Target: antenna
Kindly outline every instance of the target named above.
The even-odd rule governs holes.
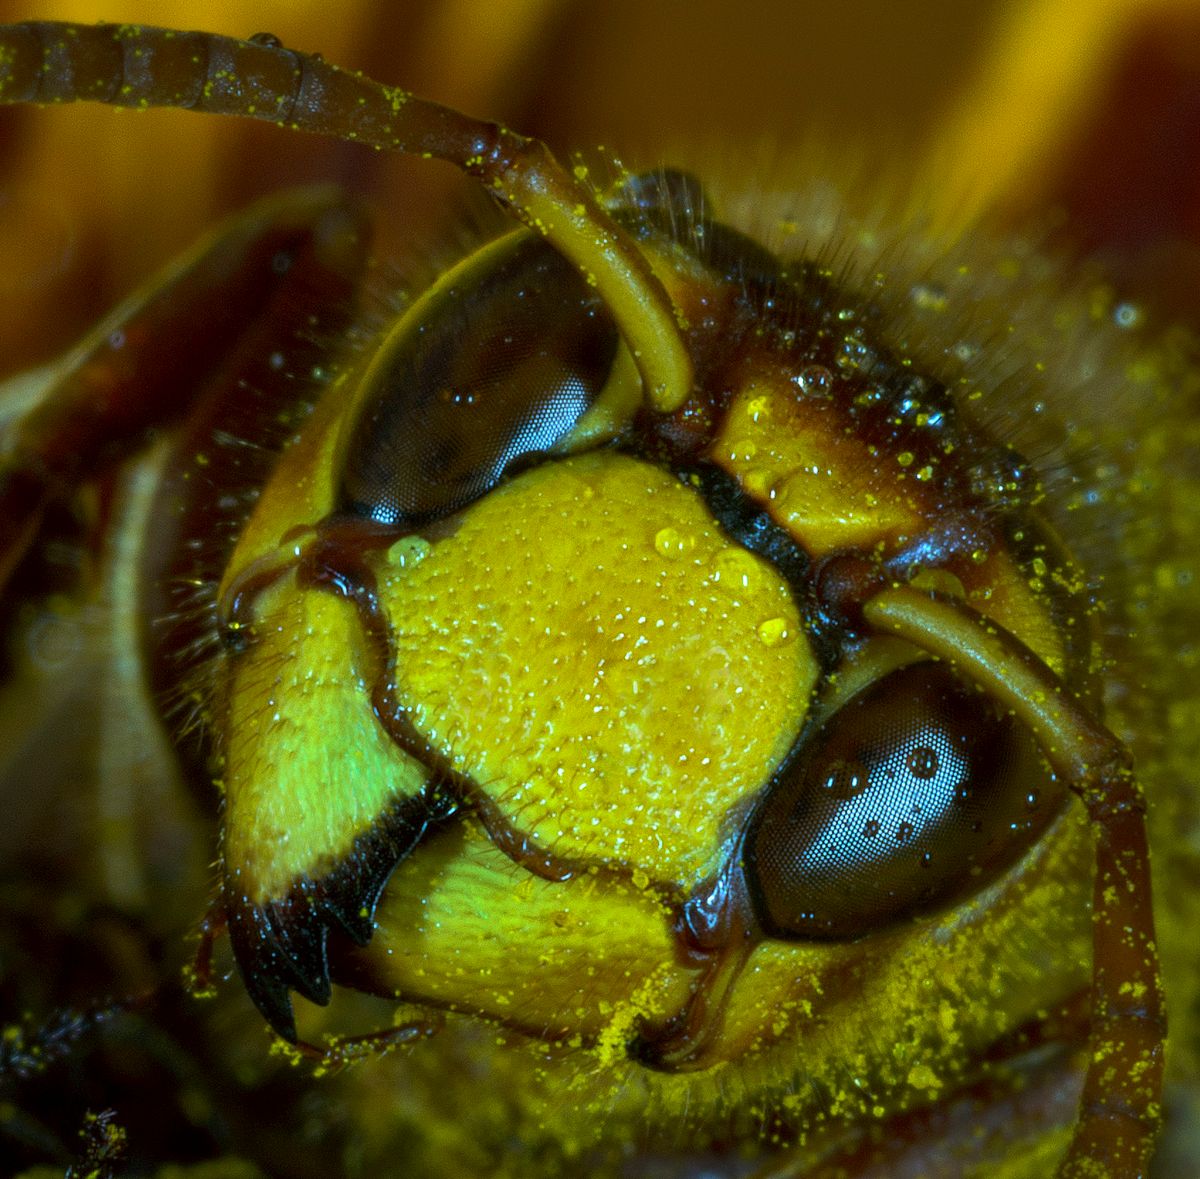
[[[601,294],[636,362],[650,407],[663,414],[677,411],[691,392],[692,372],[676,309],[639,250],[602,207],[588,187],[563,168],[545,144],[332,65],[317,56],[285,48],[269,33],[244,41],[221,35],[131,25],[28,22],[0,28],[0,103],[55,104],[84,101],[142,110],[160,107],[246,117],[366,146],[447,161],[479,180],[487,191],[566,256]]]

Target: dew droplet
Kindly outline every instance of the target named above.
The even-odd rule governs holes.
[[[906,759],[906,765],[913,776],[921,780],[929,780],[935,776],[939,767],[939,760],[935,750],[927,746],[920,746],[910,751]]]
[[[867,821],[863,830],[863,836],[866,838],[873,838],[878,835],[881,825],[879,821],[873,819]]]
[[[398,568],[404,569],[414,567],[426,558],[432,550],[432,546],[428,540],[417,536],[408,536],[399,540],[388,549],[387,556],[389,563]]]
[[[758,444],[750,438],[731,440],[728,446],[728,458],[731,463],[749,463],[758,455]]]
[[[274,49],[278,49],[282,48],[282,40],[277,36],[267,32],[254,33],[249,37],[249,41],[254,44],[265,48]]]
[[[912,823],[902,822],[897,829],[895,838],[898,843],[902,843],[906,842],[913,836],[915,829]]]
[[[684,534],[672,527],[666,527],[659,530],[654,536],[654,545],[657,552],[666,560],[679,560],[695,547],[695,538]]]
[[[965,599],[966,592],[961,580],[947,570],[928,568],[919,565],[909,573],[909,583],[915,588],[933,591],[961,600]]]
[[[835,798],[841,800],[849,800],[863,793],[870,784],[867,770],[860,762],[838,758],[827,764],[822,781],[823,787]]]
[[[1028,810],[1032,811],[1037,809],[1040,805],[1040,792],[1036,789],[1031,789],[1026,796],[1025,803]]]
[[[810,396],[827,397],[831,394],[833,383],[833,376],[829,369],[822,365],[815,364],[804,367],[795,379],[803,393]]]
[[[713,580],[723,589],[732,593],[743,591],[755,592],[761,581],[761,570],[755,558],[745,550],[729,548],[722,551],[715,558]]]
[[[792,639],[792,633],[785,619],[781,617],[775,617],[758,624],[757,631],[759,640],[768,648],[773,648],[785,645]]]

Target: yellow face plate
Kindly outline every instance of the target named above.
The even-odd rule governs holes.
[[[599,453],[536,468],[469,509],[454,535],[434,542],[398,542],[379,589],[396,634],[399,692],[417,727],[502,808],[515,825],[556,856],[637,867],[657,881],[690,885],[715,868],[728,811],[761,787],[798,732],[817,673],[791,594],[776,571],[722,536],[695,493],[655,467],[617,454]]]

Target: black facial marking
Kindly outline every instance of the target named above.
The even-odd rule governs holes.
[[[375,908],[394,868],[417,847],[432,826],[450,815],[455,805],[437,791],[397,800],[352,846],[350,853],[325,877],[297,881],[282,898],[257,906],[238,894],[235,881],[227,880],[225,890],[229,932],[235,956],[250,998],[277,1034],[292,1043],[297,1038],[289,991],[294,990],[319,1006],[328,1003],[332,991],[327,947],[330,930],[340,930],[358,945],[366,945],[373,933]]]

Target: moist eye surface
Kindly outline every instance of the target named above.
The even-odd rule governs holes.
[[[745,848],[746,874],[764,930],[778,938],[852,938],[951,901],[989,882],[986,875],[1014,861],[1053,814],[1062,796],[1031,735],[1012,717],[1001,713],[985,695],[959,680],[942,664],[926,662],[899,669],[856,696],[809,736],[776,776],[748,831]]]
[[[365,374],[369,389],[351,429],[341,479],[342,509],[385,525],[420,527],[462,509],[494,487],[512,467],[548,450],[569,434],[603,389],[619,340],[610,316],[574,268],[541,239],[522,237],[477,266],[469,258],[457,280],[441,283],[406,315]]]

